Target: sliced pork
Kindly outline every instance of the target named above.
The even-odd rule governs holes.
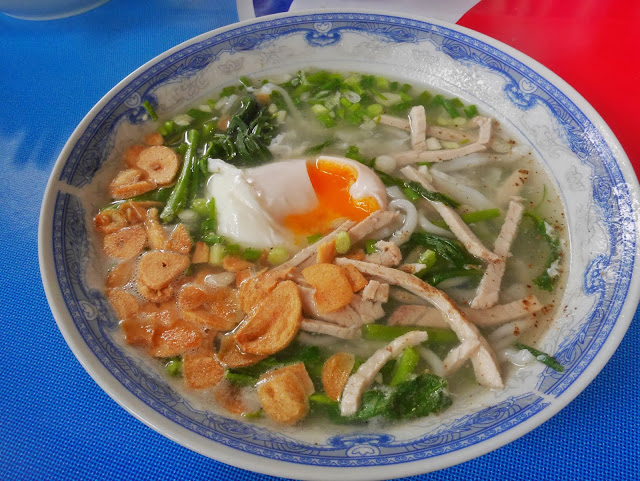
[[[340,405],[340,411],[343,416],[347,416],[355,414],[358,410],[361,398],[365,390],[369,387],[380,370],[389,360],[396,357],[407,347],[419,344],[426,341],[428,337],[427,333],[423,331],[412,331],[395,339],[385,347],[377,351],[359,367],[357,371],[349,377],[342,394]]]
[[[481,345],[472,357],[472,362],[477,381],[481,384],[491,388],[502,389],[504,385],[495,355],[488,343],[473,324],[467,320],[463,313],[445,293],[426,283],[414,276],[398,270],[385,267],[375,264],[343,258],[337,258],[336,263],[340,265],[352,264],[364,274],[375,277],[390,284],[397,285],[429,301],[442,312],[444,318],[462,342],[475,339],[479,341]]]

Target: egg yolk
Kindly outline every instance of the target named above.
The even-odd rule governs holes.
[[[335,228],[337,219],[358,221],[362,220],[372,213],[380,208],[378,201],[373,197],[366,197],[359,199],[354,199],[349,192],[351,186],[357,181],[358,173],[354,167],[321,159],[307,163],[307,171],[312,185],[318,199],[318,205],[313,210],[299,214],[291,214],[284,219],[284,223],[294,234],[307,236],[319,233],[324,234]]]

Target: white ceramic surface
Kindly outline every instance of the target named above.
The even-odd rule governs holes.
[[[640,293],[638,266],[638,183],[622,148],[600,117],[578,94],[553,73],[517,51],[477,33],[433,20],[364,13],[324,11],[300,15],[286,14],[230,26],[199,36],[157,57],[124,79],[91,110],[70,138],[54,168],[43,201],[39,237],[41,271],[47,296],[60,330],[82,364],[104,390],[132,414],[166,436],[202,454],[233,465],[270,474],[303,479],[377,479],[409,475],[444,468],[484,454],[528,432],[552,416],[580,393],[605,364],[622,338],[637,307]],[[384,74],[415,84],[432,85],[479,106],[531,145],[555,181],[565,204],[572,248],[568,283],[558,317],[541,342],[542,350],[555,353],[566,369],[561,375],[538,363],[509,378],[506,390],[479,395],[470,405],[459,403],[443,413],[380,431],[349,427],[319,426],[311,429],[277,432],[264,425],[247,423],[208,411],[181,397],[162,377],[116,342],[117,324],[96,281],[90,218],[104,201],[105,181],[124,145],[154,129],[141,104],[147,99],[158,105],[161,118],[173,114],[209,92],[232,83],[241,75],[262,75],[306,66]]]

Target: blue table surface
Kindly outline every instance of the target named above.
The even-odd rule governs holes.
[[[0,215],[4,223],[0,231],[0,339],[4,364],[0,376],[0,479],[189,479],[263,480],[272,478],[231,467],[189,451],[143,425],[110,399],[82,368],[63,339],[50,312],[41,283],[37,255],[37,227],[41,200],[50,171],[67,138],[91,107],[122,78],[153,57],[191,37],[237,21],[236,0],[150,0],[135,2],[112,0],[97,9],[72,18],[46,22],[27,22],[0,15]],[[541,426],[505,447],[463,464],[412,479],[640,479],[639,350],[640,310],[616,353],[595,380],[565,409]]]

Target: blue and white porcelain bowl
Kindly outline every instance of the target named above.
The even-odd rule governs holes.
[[[365,13],[325,11],[300,15],[286,14],[238,24],[204,34],[174,48],[142,66],[111,90],[89,113],[74,132],[55,165],[43,202],[39,234],[41,271],[49,303],[63,335],[81,363],[103,389],[132,414],[157,431],[194,451],[242,468],[293,478],[368,480],[409,475],[444,468],[478,456],[518,438],[551,417],[581,392],[607,362],[622,338],[637,307],[640,293],[638,258],[639,189],[635,175],[622,148],[601,118],[575,91],[553,73],[517,51],[473,31],[432,20]],[[118,325],[107,304],[96,273],[91,217],[104,201],[105,184],[124,146],[153,129],[142,105],[146,99],[159,106],[162,117],[176,113],[199,97],[230,83],[242,75],[259,75],[306,66],[385,74],[414,84],[431,84],[482,108],[531,144],[557,185],[566,209],[571,249],[568,283],[557,318],[540,343],[543,350],[554,353],[567,370],[560,374],[539,363],[509,378],[506,389],[458,402],[444,413],[382,430],[327,426],[277,431],[267,425],[253,424],[223,415],[188,401],[145,362],[123,348],[116,338]]]

